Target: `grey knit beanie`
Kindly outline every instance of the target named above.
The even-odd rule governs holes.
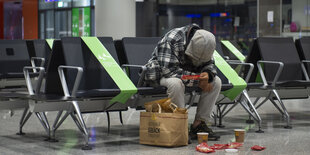
[[[216,45],[215,36],[211,33],[205,30],[199,29],[201,30],[197,30],[192,38],[185,51],[185,54],[189,56],[192,60],[192,61],[195,66],[199,66],[204,63],[210,61],[213,55]]]

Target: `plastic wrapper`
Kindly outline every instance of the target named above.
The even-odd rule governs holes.
[[[159,112],[159,108],[161,108],[161,104],[162,104],[168,101],[169,99],[170,98],[165,98],[163,99],[157,100],[145,103],[144,106],[147,112],[154,112],[158,113]]]
[[[218,150],[227,149],[228,145],[229,144],[215,144],[212,146],[209,147],[216,150]]]
[[[183,80],[199,80],[200,76],[201,75],[184,75],[180,78]]]
[[[146,110],[146,112],[164,113],[172,113],[187,114],[188,112],[189,111],[185,108],[179,108],[176,104],[172,103],[170,98],[165,98],[163,99],[157,100],[145,103],[144,106]]]
[[[167,113],[172,113],[173,111],[172,107],[173,107],[175,106],[171,106],[171,104],[176,105],[171,102],[171,101],[172,100],[168,98],[165,102],[162,102],[158,104],[161,106],[162,110],[162,112]]]
[[[214,149],[210,148],[207,144],[207,143],[204,142],[196,146],[196,150],[199,152],[206,153],[210,153],[215,152]]]
[[[204,142],[196,146],[196,150],[200,152],[207,153],[215,152],[215,150],[224,150],[229,149],[227,150],[237,149],[243,145],[242,143],[235,142],[227,144],[215,144],[211,146],[208,146],[207,143]]]
[[[229,146],[226,148],[231,149],[237,149],[243,145],[242,143],[234,142],[227,145]]]
[[[267,147],[263,147],[258,145],[255,145],[251,147],[252,150],[259,151],[263,150]]]
[[[237,149],[242,146],[242,143],[234,142],[233,143],[225,144],[214,144],[213,146],[209,146],[209,148],[216,150],[229,149]]]

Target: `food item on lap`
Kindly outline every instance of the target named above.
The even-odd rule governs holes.
[[[183,80],[199,80],[200,76],[201,75],[184,75],[180,78]]]

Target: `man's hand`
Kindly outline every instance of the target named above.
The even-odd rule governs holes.
[[[204,81],[199,81],[199,86],[202,90],[204,92],[210,92],[213,88],[212,84],[208,83],[208,81],[202,80]]]
[[[202,72],[200,75],[200,76],[199,80],[202,81],[208,81],[209,79],[209,74],[206,72]]]
[[[209,80],[209,76],[207,72],[204,72],[200,74],[199,83],[199,87],[201,88],[203,92],[210,92],[213,88],[212,84],[211,84],[207,81]]]

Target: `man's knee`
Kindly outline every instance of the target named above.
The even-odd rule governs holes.
[[[170,78],[167,80],[168,86],[167,84],[168,89],[170,89],[172,91],[183,91],[184,93],[185,87],[181,79],[177,78]]]
[[[222,82],[221,80],[217,75],[214,79],[213,85],[213,89],[218,90],[218,91],[221,90]]]

